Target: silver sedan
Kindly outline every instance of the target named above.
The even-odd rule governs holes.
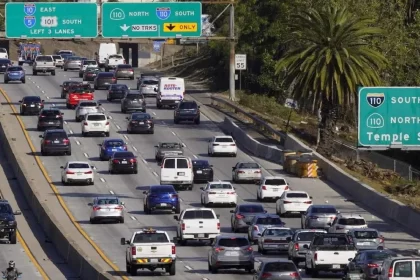
[[[289,247],[289,243],[292,239],[293,233],[292,229],[288,228],[280,227],[272,227],[270,228],[266,228],[262,233],[257,235],[259,235],[258,244],[258,251],[262,254],[269,252],[278,251],[283,252],[287,252]]]
[[[249,181],[256,182],[261,180],[262,171],[260,166],[256,163],[250,162],[239,162],[235,165],[237,166],[232,167],[232,181],[234,182],[245,181]]]
[[[279,280],[277,279],[286,280],[300,280],[302,279],[298,270],[296,266],[293,262],[285,260],[264,260],[259,267],[254,275],[253,280]]]
[[[90,223],[94,224],[94,223],[106,221],[115,221],[120,223],[124,223],[124,202],[120,201],[118,197],[96,197],[93,202],[88,204],[91,208]]]

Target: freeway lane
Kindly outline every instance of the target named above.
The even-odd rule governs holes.
[[[216,126],[203,116],[201,126],[187,124],[173,125],[171,110],[156,110],[152,99],[148,103],[148,112],[154,114],[156,121],[155,135],[125,135],[125,115],[119,113],[119,104],[106,102],[106,91],[95,91],[96,99],[101,100],[105,111],[112,116],[112,126],[111,137],[127,137],[130,147],[135,147],[140,158],[145,159],[140,164],[139,175],[107,175],[107,163],[97,161],[99,148],[97,144],[101,142],[102,138],[80,138],[80,124],[74,122],[74,111],[64,109],[64,100],[58,99],[60,90],[58,85],[69,78],[77,79],[77,72],[65,72],[57,71],[57,76],[27,76],[27,85],[11,84],[2,86],[16,104],[22,96],[36,94],[49,96],[48,102],[63,109],[67,123],[66,128],[68,132],[72,131],[73,154],[69,157],[43,157],[43,162],[76,218],[93,239],[120,268],[124,270],[124,248],[119,245],[119,237],[130,236],[132,231],[147,225],[166,230],[174,236],[175,223],[171,215],[157,215],[145,216],[142,210],[142,192],[145,186],[158,183],[159,167],[154,162],[153,146],[159,141],[181,141],[187,145],[186,154],[192,157],[196,156],[206,158],[206,140],[215,134],[220,134]],[[385,223],[378,218],[346,200],[321,181],[312,179],[288,178],[292,188],[307,191],[314,197],[314,203],[323,203],[327,200],[341,211],[362,214],[372,227],[382,230],[387,240],[387,247],[412,249],[416,247],[418,241],[414,238],[398,231],[396,227]],[[126,224],[88,225],[89,210],[86,204],[91,201],[91,197],[98,194],[109,194],[111,191],[123,198],[127,206]],[[177,267],[177,278],[198,279],[204,278],[215,279],[214,275],[208,274],[206,261],[208,246],[176,247],[179,260]],[[95,186],[81,187],[62,187],[60,181],[60,165],[71,159],[83,160],[89,158],[98,169]],[[240,151],[237,158],[210,158],[215,168],[215,178],[229,181],[231,168],[237,161],[248,161],[252,158]],[[199,184],[190,192],[180,192],[184,207],[198,206],[200,201]],[[255,185],[236,184],[237,191],[242,201],[255,201]],[[34,131],[36,124],[36,117],[23,117],[35,146],[39,149],[39,132]],[[230,232],[230,208],[215,209],[221,216],[223,232]],[[254,158],[271,174],[279,172],[280,166]],[[284,220],[289,227],[297,228],[301,225],[298,219],[288,218]],[[265,206],[270,212],[274,212],[274,204],[266,203]],[[134,81],[120,81],[128,84],[134,89]],[[232,278],[236,276],[227,274],[224,278]],[[248,280],[252,276],[242,273]],[[146,273],[145,276],[154,274]]]

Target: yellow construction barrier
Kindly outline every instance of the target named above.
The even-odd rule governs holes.
[[[298,162],[297,165],[296,172],[297,170],[297,176],[301,177],[302,178],[316,178],[318,177],[317,172],[318,167],[317,165],[317,161],[312,158],[308,157],[301,157]]]
[[[293,155],[297,154],[296,153],[295,151],[289,150],[284,150],[283,153],[283,160],[282,158],[283,165],[283,169],[285,170],[287,169],[286,164],[287,166],[287,157]]]
[[[286,167],[285,171],[291,174],[297,174],[297,170],[296,170],[298,159],[299,161],[300,156],[295,155],[291,155],[286,158],[286,163],[287,169]]]

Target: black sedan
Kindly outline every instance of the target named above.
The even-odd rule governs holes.
[[[137,174],[138,172],[138,165],[136,157],[132,152],[116,152],[110,157],[109,162],[109,167],[108,169],[110,174],[123,173],[130,173]]]
[[[13,64],[12,63],[9,59],[0,59],[0,73],[2,73],[6,72],[6,69]]]
[[[61,98],[66,98],[66,96],[68,92],[69,87],[72,85],[78,84],[81,82],[77,81],[64,81],[62,85],[59,86],[62,88],[61,93]]]
[[[196,182],[212,182],[214,177],[213,166],[209,164],[210,163],[206,160],[202,160],[198,159],[199,160],[193,160],[192,163],[193,164],[194,180]]]
[[[153,117],[152,117],[147,113],[132,113],[130,117],[127,117],[128,122],[127,127],[127,132],[128,134],[135,133],[146,132],[144,133],[154,134],[154,124]]]
[[[107,96],[107,100],[110,101],[112,101],[116,99],[123,99],[125,96],[129,91],[129,89],[127,85],[123,84],[113,84],[111,85],[110,85]]]
[[[20,115],[26,115],[24,114],[34,115],[38,115],[40,112],[44,107],[44,100],[42,100],[40,96],[27,96],[25,97],[19,101],[20,105]]]

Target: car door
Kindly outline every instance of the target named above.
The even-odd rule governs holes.
[[[350,261],[348,267],[349,265],[349,270],[350,272],[355,271],[353,272],[360,271],[360,266],[362,259],[363,261],[363,257],[362,253],[357,253],[353,260]]]
[[[237,163],[232,169],[232,178],[236,178],[237,174],[236,174],[240,163]]]
[[[301,221],[302,224],[305,228],[306,224],[306,220],[309,214],[312,210],[312,206],[309,206],[309,207],[306,212],[302,214]]]
[[[68,168],[68,163],[66,163],[66,164],[62,170],[61,172],[62,174],[62,176],[63,178],[66,173]]]
[[[407,280],[411,278],[412,279],[415,277],[413,273],[413,260],[398,260],[394,262],[393,267],[393,273],[392,280]]]
[[[283,204],[286,194],[286,192],[283,192],[281,196],[277,201],[276,204],[277,204],[276,207],[277,205],[277,210],[281,211],[284,203]]]

